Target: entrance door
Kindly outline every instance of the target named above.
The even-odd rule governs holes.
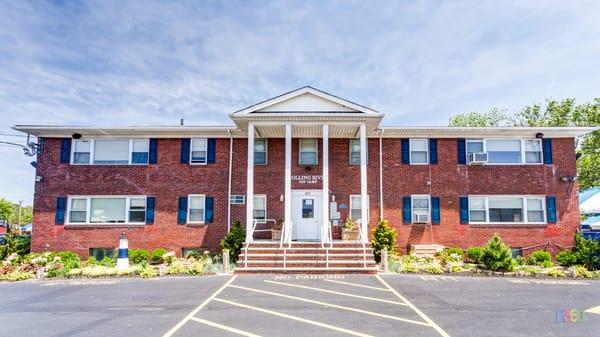
[[[293,225],[292,240],[313,241],[319,241],[321,236],[322,216],[322,191],[310,190],[294,190],[292,193],[292,217]]]

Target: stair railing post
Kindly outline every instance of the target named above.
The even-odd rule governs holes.
[[[384,273],[388,273],[388,252],[387,248],[383,248],[381,252],[381,264],[382,270]]]
[[[226,273],[230,273],[230,260],[229,249],[223,249],[222,254],[223,272]]]

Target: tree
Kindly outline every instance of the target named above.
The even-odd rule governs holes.
[[[508,116],[500,112],[498,108],[494,108],[489,111],[491,112],[483,113],[478,112],[464,113],[460,113],[455,116],[450,118],[449,122],[449,126],[460,127],[477,127],[500,126],[505,126],[509,124],[509,120]]]
[[[0,220],[5,220],[10,221],[10,219],[13,214],[13,210],[12,203],[6,199],[0,198]]]
[[[13,211],[12,215],[9,220],[9,223],[14,224],[20,223],[20,225],[24,225],[28,224],[32,222],[32,216],[33,210],[32,206],[28,205],[22,205],[21,209],[21,213],[20,222],[19,221],[19,204],[17,203],[13,203],[12,205]]]
[[[495,271],[512,271],[513,267],[512,259],[512,252],[510,248],[503,242],[499,235],[495,234],[488,242],[484,248],[480,261],[487,269]]]
[[[376,227],[373,232],[372,246],[374,255],[377,262],[380,262],[381,258],[381,251],[385,248],[387,248],[388,253],[390,256],[396,254],[397,238],[397,234],[394,229],[390,227],[387,220],[381,220]]]

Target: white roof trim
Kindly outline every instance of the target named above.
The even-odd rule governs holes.
[[[444,127],[426,126],[382,126],[380,128],[383,137],[395,138],[398,137],[427,137],[450,138],[475,138],[498,137],[528,137],[535,138],[536,133],[543,133],[546,138],[570,138],[583,136],[600,129],[595,127],[452,127],[448,126]]]

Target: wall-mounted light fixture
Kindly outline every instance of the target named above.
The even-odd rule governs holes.
[[[282,193],[280,196],[280,200],[279,198],[280,202],[284,202],[284,196]]]
[[[573,182],[577,181],[577,176],[561,176],[560,179],[561,181],[566,182]]]
[[[542,133],[538,133],[540,132],[536,133],[535,137],[538,138],[543,138],[544,136],[544,134]]]
[[[72,136],[73,139],[79,139],[83,136],[79,133],[73,133]]]

